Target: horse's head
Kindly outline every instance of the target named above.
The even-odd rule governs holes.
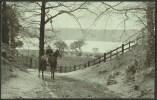
[[[61,58],[62,57],[59,50],[57,49],[55,53],[56,53],[56,56]]]
[[[54,58],[60,57],[61,59],[61,55],[58,49],[55,51],[55,52],[50,54],[50,57],[56,57]]]

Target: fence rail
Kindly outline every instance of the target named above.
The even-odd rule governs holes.
[[[17,55],[17,61],[26,66],[30,68],[35,67],[39,66],[38,65],[38,60],[37,59],[39,58],[35,57],[32,57],[26,56],[22,54],[19,54],[18,51],[16,57]]]
[[[123,44],[119,47],[117,47],[117,48],[112,50],[108,52],[103,54],[103,55],[98,58],[95,59],[91,61],[86,62],[88,63],[80,64],[82,65],[82,69],[83,68],[89,67],[94,65],[99,64],[102,62],[105,62],[112,59],[116,57],[118,57],[118,55],[119,55],[126,52],[126,51],[131,49],[132,47],[136,45],[136,42],[142,38],[144,37],[140,37],[136,39],[128,42],[129,43]],[[74,67],[76,67],[79,65],[76,66],[75,64]]]
[[[88,62],[77,65],[69,66],[57,66],[57,67],[56,71],[62,73],[74,71],[81,69],[83,69],[94,65],[99,64],[102,62],[107,62],[105,61],[111,60],[116,57],[117,57],[121,54],[126,52],[126,51],[131,49],[134,45],[135,46],[137,41],[143,37],[140,37],[135,40],[131,41],[130,41],[127,43],[126,44],[122,44],[121,46],[114,49],[106,53],[105,53],[97,58],[93,60],[89,61]],[[32,58],[34,57],[28,57],[21,54],[18,54],[17,52],[17,57],[18,57],[20,62],[28,67],[32,68],[33,67],[38,67],[38,58],[36,57]]]

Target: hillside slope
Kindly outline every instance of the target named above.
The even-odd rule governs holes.
[[[119,57],[107,62],[99,64],[100,65],[91,66],[91,67],[76,71],[68,73],[57,74],[62,76],[62,75],[73,78],[89,82],[96,83],[100,84],[107,87],[110,90],[117,93],[123,98],[153,98],[154,96],[154,84],[155,70],[154,72],[155,65],[153,61],[152,65],[148,68],[146,68],[144,64],[145,57],[145,53],[144,48],[142,44],[138,44],[132,49],[123,54],[119,55]],[[135,76],[134,80],[128,77],[133,77],[133,75],[131,74],[127,73],[128,66],[131,65],[134,59],[136,59],[138,63],[138,66],[136,66],[136,72],[134,75]]]
[[[9,99],[26,98],[53,98],[51,97],[55,98],[55,96],[49,93],[44,83],[41,79],[37,78],[37,74],[33,75],[31,74],[26,66],[20,63],[19,58],[16,57],[14,51],[16,51],[16,50],[12,48],[8,45],[4,44],[2,44],[2,53],[4,53],[4,51],[7,55],[7,57],[5,58],[1,56],[1,62],[2,60],[1,67],[1,98],[4,99]],[[20,59],[22,59],[21,57]]]
[[[72,72],[66,73],[55,73],[55,80],[50,79],[50,72],[44,72],[45,79],[43,80],[37,77],[39,71],[34,69],[27,70],[27,68],[21,64],[15,61],[6,60],[2,58],[1,77],[2,80],[1,85],[2,86],[1,95],[2,98],[57,98],[55,97],[62,98],[117,98],[154,98],[154,87],[155,65],[153,61],[150,67],[146,68],[144,63],[145,57],[145,50],[142,44],[138,44],[128,51],[120,55],[116,58],[110,61],[104,62],[100,64],[83,69]],[[138,63],[135,74],[131,74],[131,73],[127,71],[133,63],[133,62],[136,59]],[[8,57],[14,55],[9,55],[9,52]],[[14,59],[17,60],[19,59]]]

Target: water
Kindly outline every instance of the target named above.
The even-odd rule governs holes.
[[[93,52],[92,48],[93,49],[94,48],[98,48],[98,51],[101,53],[103,53],[113,49],[117,47],[122,45],[122,43],[118,42],[111,42],[97,41],[86,41],[85,45],[82,47],[82,51],[85,52]],[[65,40],[65,42],[66,42],[68,46],[74,41],[76,40]]]
[[[116,48],[117,47],[121,46],[123,44],[120,42],[113,42],[97,41],[86,41],[85,45],[82,47],[82,51],[85,52],[93,52],[92,48],[93,49],[94,48],[98,48],[98,51],[101,53],[103,53],[111,50]],[[23,47],[19,48],[16,49],[26,49],[35,50],[39,50],[39,40],[36,38],[22,38],[24,39],[20,39],[22,40],[24,44]],[[72,42],[77,41],[75,40],[64,40],[65,42],[68,46],[69,47]],[[56,48],[53,44],[53,42],[44,46],[46,47],[47,45],[51,45],[51,46],[53,49]],[[68,51],[71,51],[71,49],[68,49]]]

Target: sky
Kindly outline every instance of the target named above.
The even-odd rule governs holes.
[[[79,11],[72,13],[78,17],[82,17],[78,20],[81,25],[82,28],[85,29],[91,28],[96,29],[109,29],[113,30],[118,29],[124,29],[124,23],[121,22],[124,22],[125,16],[123,15],[113,13],[109,13],[104,15],[94,24],[93,23],[96,17],[98,17],[93,14],[88,12],[89,11],[81,10],[83,11]],[[56,28],[80,28],[80,27],[74,17],[71,16],[67,14],[63,14],[53,19],[53,27]],[[125,26],[126,24],[126,29],[135,29],[140,30],[143,26],[137,23],[137,17],[133,16],[133,14],[128,14],[129,18],[129,20],[127,20]],[[92,6],[87,7],[92,11],[98,14],[105,10],[105,6],[103,4],[102,6],[100,2],[92,2]],[[117,7],[119,9],[124,9],[128,7],[133,7],[138,5],[142,3],[140,2],[126,2]],[[60,8],[56,10],[51,10],[49,12],[50,16],[51,15],[57,14],[58,12],[57,10],[67,10],[64,8]],[[35,20],[40,21],[40,16],[35,16],[37,17],[31,18],[31,20]],[[47,6],[52,5],[54,6],[59,3],[53,2],[49,3],[48,2]],[[117,4],[119,2],[107,2],[108,4],[113,5]],[[34,8],[36,4],[31,4],[29,9],[30,9]],[[45,27],[47,28],[51,27],[51,24],[49,23],[47,23]],[[29,16],[32,14],[30,13],[25,12],[25,16]],[[136,15],[142,16],[138,14],[140,13],[133,13]],[[99,7],[99,9],[96,9],[96,7]],[[80,5],[76,5],[76,7],[78,6]],[[25,8],[24,6],[23,10]],[[40,12],[40,10],[37,11]],[[80,3],[79,1],[78,3]],[[28,6],[27,4],[26,6]],[[25,23],[24,21],[23,23]]]
[[[93,24],[93,23],[97,16],[93,15],[95,14],[89,13],[88,11],[82,10],[84,11],[79,11],[72,13],[77,17],[82,17],[78,19],[80,20],[75,20],[75,18],[67,14],[63,14],[53,19],[52,22],[54,28],[80,28],[80,27],[77,22],[78,21],[83,29],[100,29],[115,30],[119,30],[124,29],[124,23],[121,22],[124,22],[125,17],[126,16],[115,13],[109,13],[109,12],[101,17],[100,18],[100,19],[96,21],[97,22]],[[139,24],[138,25],[137,18],[133,16],[134,15],[129,13],[128,16],[129,16],[129,20],[126,21],[125,26],[126,24],[126,29],[133,29],[140,30],[143,26]],[[32,12],[28,12],[25,10],[31,10],[37,7],[39,10],[32,10],[40,13],[40,8],[36,6],[37,4],[32,3],[30,4],[29,5],[27,4],[22,6],[22,8],[20,8],[20,12],[22,12],[24,16],[24,17],[28,17],[32,15]],[[99,2],[92,2],[92,6],[88,6],[88,8],[92,11],[97,14],[99,14],[105,10],[106,9],[104,5],[100,5],[102,4]],[[35,21],[40,21],[40,15],[39,16],[31,17],[26,20],[20,20],[21,24],[25,26],[26,25],[34,22]],[[127,8],[136,6],[140,4],[140,2],[126,2],[116,8],[119,9],[125,9]],[[97,44],[93,45],[93,43],[89,43],[88,46],[84,47],[87,49],[87,48],[90,49],[85,51],[91,51],[93,47],[99,46],[97,47],[101,49],[100,52],[104,52],[103,46],[102,48],[101,48],[101,43],[97,43]],[[60,8],[58,9],[54,9],[49,11],[49,14],[53,16],[59,12],[56,10],[67,10],[64,8]],[[59,3],[53,2],[49,3],[45,6],[50,6],[52,5],[54,6]],[[36,47],[34,49],[38,48],[38,46],[31,46],[29,47],[26,43],[25,47],[27,48],[31,48]],[[108,4],[113,5],[117,4],[119,2],[107,2]],[[48,23],[45,26],[45,28],[50,28],[52,24]],[[38,27],[41,25],[37,24],[31,24],[33,28],[34,27]],[[133,13],[136,15],[142,16],[138,13]],[[77,5],[73,7],[76,7],[80,5]],[[116,44],[117,47],[120,44]],[[35,43],[35,39],[34,42],[32,43]],[[81,2],[76,2],[79,3]],[[98,9],[95,8],[97,7]],[[120,11],[119,13],[121,13]],[[91,48],[90,46],[91,44]],[[36,43],[37,44],[39,43]]]
[[[105,15],[98,20],[95,25],[92,25],[93,22],[96,17],[96,16],[92,14],[87,12],[88,11],[81,11],[76,14],[78,16],[87,16],[82,18],[78,21],[80,22],[82,27],[85,28],[103,29],[124,29],[124,23],[122,23],[124,20],[125,16],[120,15],[116,14],[109,14]],[[55,18],[53,23],[54,27],[59,28],[79,28],[79,25],[78,25],[76,20],[72,17],[67,14],[64,14],[60,16],[56,18]],[[128,21],[127,19],[126,25],[126,29],[139,29],[137,30],[141,29],[142,26],[137,25],[136,21],[137,19],[133,16],[128,14],[130,18],[129,19]],[[126,3],[120,7],[118,8],[122,8],[124,7],[125,9],[125,5],[130,6],[135,6],[135,5],[137,2],[136,3],[132,2],[128,2],[130,3]],[[98,13],[99,11],[95,10],[97,9],[91,8],[94,12]],[[111,5],[116,4],[114,1],[114,3],[112,2],[107,3]],[[94,3],[93,5],[98,6],[98,3]],[[103,6],[100,8],[103,9]],[[48,24],[47,26],[49,26]]]

